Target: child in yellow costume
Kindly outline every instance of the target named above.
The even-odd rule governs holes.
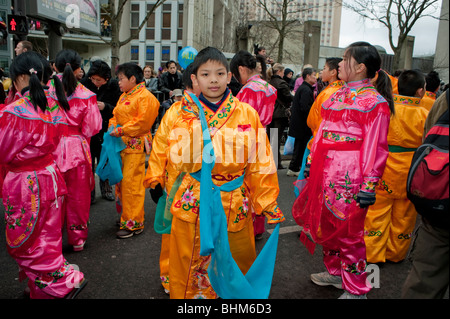
[[[421,106],[422,106],[429,111],[430,111],[436,99],[436,93],[438,90],[440,86],[440,80],[439,75],[436,71],[432,71],[427,74],[425,78],[426,80],[426,91],[421,101]]]
[[[319,94],[316,98],[310,110],[307,120],[307,125],[312,130],[313,136],[306,147],[310,150],[315,136],[319,128],[322,118],[320,113],[322,105],[330,96],[344,85],[344,82],[339,79],[338,74],[338,64],[343,59],[339,58],[327,58],[324,66],[322,72],[322,81],[329,83]],[[303,178],[302,176],[299,178]]]
[[[174,124],[181,113],[181,100],[173,104],[166,112],[162,120],[154,137],[152,151],[149,158],[148,167],[144,181],[144,186],[150,189],[150,193],[153,200],[156,204],[163,194],[163,188],[166,192],[166,195],[170,194],[173,185],[180,173],[172,165],[168,165],[168,158],[167,154],[169,134]],[[169,260],[170,238],[170,233],[162,233],[160,260],[159,259],[160,269],[160,277],[162,285],[166,293],[169,293]],[[200,93],[197,88],[194,89],[190,77],[192,66],[191,63],[185,70],[182,77],[185,88],[198,96]]]
[[[116,234],[118,238],[127,238],[142,232],[144,227],[144,211],[145,189],[143,182],[145,175],[145,154],[150,152],[150,147],[152,139],[150,130],[158,114],[159,108],[159,101],[146,89],[143,77],[143,71],[139,66],[133,63],[126,63],[119,66],[117,73],[122,94],[113,112],[113,118],[109,120],[109,125],[114,127],[110,135],[122,138],[126,146],[121,152],[123,180],[116,185],[116,205],[119,215],[121,212],[120,229]]]
[[[248,209],[250,201],[258,215],[263,214],[268,218],[268,224],[283,222],[285,218],[279,209],[276,201],[279,191],[277,176],[269,141],[256,112],[250,105],[239,102],[230,92],[227,85],[231,77],[226,59],[221,52],[213,48],[205,48],[195,58],[192,80],[201,90],[199,98],[208,123],[216,160],[211,176],[214,184],[220,186],[243,177],[244,181],[242,185],[232,191],[222,191],[220,194],[227,222],[228,238],[231,254],[244,275],[252,265],[256,257],[252,217]],[[209,281],[208,268],[212,255],[200,256],[200,183],[194,174],[202,168],[202,131],[199,119],[199,109],[190,96],[184,96],[180,112],[168,133],[167,146],[162,155],[167,157],[167,168],[171,167],[184,174],[174,196],[170,210],[173,216],[170,237],[169,275],[170,297],[177,299],[205,298],[214,299],[217,295]],[[252,158],[256,151],[253,147],[262,148],[263,156]],[[255,137],[252,133],[258,134],[264,143],[255,145]],[[155,154],[159,148],[156,138],[154,142]],[[167,180],[165,186],[174,181]],[[165,182],[160,178],[159,183]]]
[[[389,261],[398,262],[405,258],[410,244],[411,234],[415,226],[417,212],[411,202],[407,199],[406,190],[406,181],[411,162],[415,149],[422,144],[424,126],[428,111],[421,107],[421,99],[425,92],[425,78],[420,72],[413,70],[406,70],[399,75],[398,84],[399,95],[394,95],[395,115],[391,117],[388,136],[389,152],[385,170],[376,192],[376,203],[369,207],[365,222],[365,235],[367,262],[374,263]]]

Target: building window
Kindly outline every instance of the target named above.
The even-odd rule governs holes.
[[[155,47],[153,46],[147,46],[146,49],[146,61],[150,61],[153,62],[154,60]]]
[[[149,18],[147,22],[146,31],[146,39],[150,40],[154,40],[155,38],[155,14],[153,13]],[[154,5],[148,4],[147,7],[147,11],[151,11],[153,6]]]
[[[131,36],[136,39],[138,38],[138,31],[140,19],[139,18],[139,4],[132,4],[131,7],[131,24],[130,26]]]
[[[162,18],[161,38],[163,40],[170,40],[171,38],[171,17],[172,13],[171,10],[172,6],[169,4],[165,4],[163,5]]]
[[[184,8],[183,4],[179,4],[178,11],[178,23],[177,36],[177,40],[182,40],[183,34],[183,12]]]
[[[164,63],[169,61],[170,59],[170,46],[162,46],[161,62],[163,62]]]
[[[139,59],[139,46],[131,46],[131,60],[136,61],[140,60]]]

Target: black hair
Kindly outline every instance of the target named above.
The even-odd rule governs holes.
[[[54,75],[53,74],[53,70],[51,67],[50,62],[45,59],[46,58],[41,55],[40,56],[41,60],[44,69],[42,83],[47,84],[50,79],[53,79],[55,91],[58,101],[59,105],[66,111],[70,110],[70,106],[67,100],[64,90],[63,85],[60,80],[58,76]]]
[[[73,71],[81,67],[81,57],[76,51],[68,49],[64,49],[57,53],[55,60],[55,66],[59,72],[62,72],[63,74],[62,80],[63,86],[67,96],[71,96],[74,92],[78,84],[78,81]]]
[[[302,72],[302,77],[304,81],[306,79],[307,75],[310,75],[316,72],[315,71],[313,68],[305,68]]]
[[[266,58],[261,55],[257,54],[259,55],[256,55],[256,59],[261,65],[262,70],[261,73],[261,78],[265,80],[267,79],[267,69]]]
[[[421,71],[417,70],[405,70],[398,76],[398,91],[400,95],[408,96],[413,97],[415,96],[417,90],[425,87],[425,77]]]
[[[252,70],[256,69],[257,63],[257,59],[252,54],[247,51],[243,50],[242,50],[237,53],[234,56],[230,62],[230,69],[233,74],[238,81],[241,82],[239,71],[239,66],[243,66],[248,68],[248,69]]]
[[[212,47],[206,47],[198,53],[194,60],[193,64],[194,64],[193,68],[192,73],[196,75],[200,66],[208,62],[209,61],[214,61],[218,62],[222,64],[226,67],[227,72],[231,71],[230,70],[228,62],[225,56],[221,51],[216,48]]]
[[[135,63],[131,62],[127,62],[120,65],[118,67],[116,74],[120,74],[121,73],[129,79],[133,76],[136,78],[136,84],[140,83],[144,81],[144,77],[142,68],[138,65]]]
[[[166,63],[166,67],[169,68],[169,65],[173,63],[174,63],[176,67],[177,65],[176,61],[172,60],[171,60],[167,62]]]
[[[15,58],[12,62],[10,66],[10,74],[12,82],[14,83],[20,75],[30,75],[29,86],[22,90],[22,95],[28,88],[30,93],[31,102],[36,110],[38,106],[42,111],[45,111],[48,105],[48,102],[43,88],[41,82],[43,81],[44,67],[41,58],[38,53],[31,51],[26,51]]]
[[[329,57],[331,58],[326,58],[325,64],[328,65],[329,70],[336,70],[337,72],[336,76],[338,80],[340,79],[338,73],[339,64],[342,60],[342,58],[334,57]]]
[[[440,83],[441,81],[438,72],[434,71],[430,71],[426,76],[426,90],[430,92],[434,92],[440,87]]]
[[[93,61],[87,74],[87,77],[90,77],[94,75],[98,75],[99,76],[107,81],[111,78],[111,69],[107,63],[101,60],[96,60],[94,61]]]
[[[378,92],[385,98],[388,103],[392,116],[395,111],[394,107],[392,91],[392,84],[388,74],[381,70],[381,57],[378,51],[374,46],[367,42],[360,41],[354,43],[347,47],[345,54],[346,57],[353,57],[357,63],[363,63],[366,67],[367,73],[367,77],[372,79],[378,74],[378,76],[376,80],[373,84]]]
[[[193,85],[191,77],[193,67],[193,63],[190,63],[186,68],[182,74],[182,82],[185,87],[189,89],[193,89]]]

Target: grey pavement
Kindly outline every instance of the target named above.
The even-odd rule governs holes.
[[[146,214],[145,229],[143,233],[128,239],[117,239],[115,234],[118,229],[116,223],[118,216],[115,210],[115,203],[102,199],[97,184],[97,200],[91,207],[89,235],[84,251],[74,253],[63,236],[63,251],[66,258],[70,263],[77,265],[89,281],[86,287],[77,298],[80,299],[170,299],[160,284],[158,264],[161,240],[161,236],[153,230],[154,213],[156,206],[146,192],[145,210]],[[299,229],[292,217],[291,210],[294,201],[293,184],[296,178],[286,176],[286,169],[278,170],[280,190],[279,205],[287,218],[280,230],[277,258],[270,299],[337,299],[343,291],[332,287],[319,287],[312,283],[309,277],[311,273],[324,271],[321,250],[319,246],[314,255],[310,254],[298,239]],[[378,266],[379,274],[379,288],[374,288],[368,295],[368,299],[400,299],[401,289],[410,267],[410,262],[406,260],[398,264],[388,263]],[[23,299],[26,282],[18,282],[18,266],[6,251],[4,221],[0,229],[0,299]],[[266,232],[261,240],[256,243],[258,251],[262,248],[270,233]],[[0,212],[4,215],[4,209],[1,205]],[[287,166],[289,162],[284,160],[283,164]]]

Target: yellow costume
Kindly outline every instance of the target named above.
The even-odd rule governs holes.
[[[312,130],[313,136],[306,147],[310,150],[315,136],[322,120],[321,113],[321,108],[323,103],[335,92],[343,86],[345,82],[340,80],[338,80],[331,83],[319,93],[311,107],[307,120],[307,125]]]
[[[285,219],[276,202],[279,191],[277,175],[270,144],[256,112],[249,104],[239,102],[232,94],[227,94],[216,112],[211,111],[208,107],[204,106],[216,157],[215,165],[212,172],[213,183],[220,186],[245,174],[243,185],[234,191],[220,193],[228,225],[228,236],[232,256],[241,270],[245,274],[256,258],[252,216],[249,210],[250,203],[258,215],[265,214],[269,224],[278,223]],[[147,174],[146,185],[152,187],[159,183],[168,189],[173,183],[178,173],[171,174],[172,167],[177,172],[186,172],[172,202],[171,211],[173,217],[170,238],[170,261],[169,265],[170,281],[170,297],[178,299],[187,298],[218,298],[210,284],[207,272],[211,256],[200,256],[199,210],[200,184],[191,174],[201,170],[202,132],[198,114],[198,108],[189,97],[183,97],[180,110],[168,115],[175,118],[168,132],[161,131],[161,136],[155,136],[150,165],[153,165],[153,159],[157,156],[161,157],[160,161],[154,160],[160,167],[151,168],[153,178]],[[162,175],[163,171],[162,165],[167,157],[167,175]],[[164,135],[164,140],[159,139]]]
[[[426,91],[425,95],[424,96],[421,101],[421,106],[422,106],[429,111],[430,111],[436,99],[436,94],[432,92]]]
[[[145,189],[143,185],[143,181],[145,174],[145,148],[148,152],[152,139],[150,130],[158,114],[159,108],[159,102],[146,88],[144,84],[140,83],[128,92],[122,94],[113,112],[113,118],[110,119],[109,126],[114,125],[115,129],[122,138],[126,147],[121,153],[123,177],[122,181],[116,185],[116,205],[118,213],[122,213],[120,224],[121,229],[127,229],[132,231],[144,228],[144,211]]]
[[[179,172],[172,165],[168,165],[168,153],[167,151],[169,134],[181,111],[181,102],[175,102],[166,112],[162,120],[154,137],[152,151],[149,158],[148,167],[144,181],[144,186],[147,188],[153,188],[159,184],[169,194],[174,183],[179,174]],[[162,237],[160,259],[160,274],[161,282],[165,290],[169,292],[169,258],[170,234],[163,234]]]
[[[384,262],[388,260],[396,262],[403,260],[409,248],[411,235],[414,228],[417,214],[415,208],[407,198],[406,191],[406,180],[415,149],[422,144],[422,139],[425,121],[428,113],[421,105],[420,98],[398,95],[394,95],[395,115],[391,117],[388,136],[389,154],[384,172],[376,190],[376,203],[369,207],[365,222],[365,236],[367,260],[371,263]]]

